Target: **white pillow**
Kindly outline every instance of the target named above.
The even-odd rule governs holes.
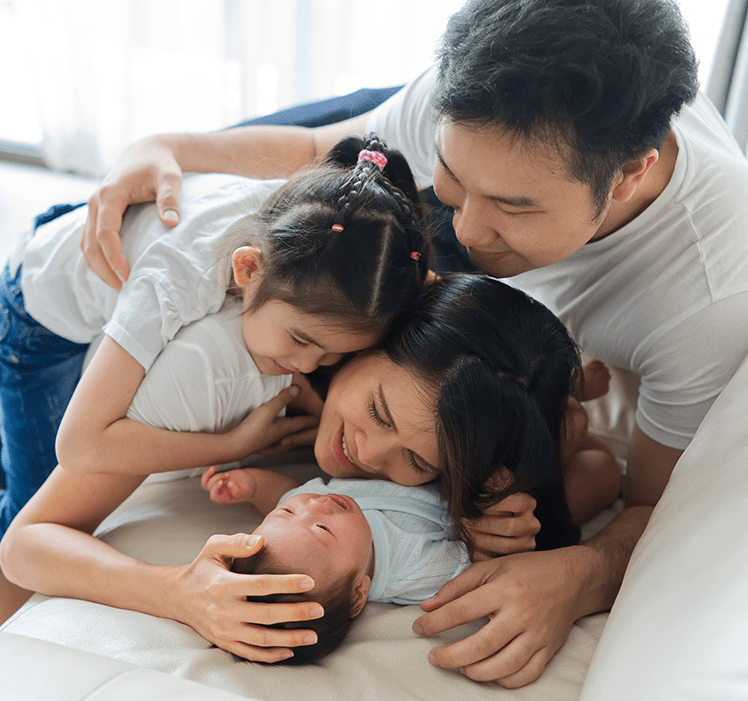
[[[593,660],[581,697],[582,701],[661,701],[690,699],[702,701],[745,701],[748,697],[748,358],[711,408],[688,449],[677,464],[670,481],[631,560],[622,587]]]

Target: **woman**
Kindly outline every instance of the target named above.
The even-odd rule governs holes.
[[[404,484],[420,484],[440,478],[452,518],[468,542],[477,550],[497,550],[488,531],[498,534],[514,531],[512,523],[496,527],[496,516],[480,520],[481,513],[493,505],[501,511],[519,512],[524,534],[528,531],[528,501],[519,497],[522,506],[500,501],[518,491],[552,494],[554,504],[544,530],[560,536],[548,545],[572,543],[577,535],[563,497],[558,456],[562,420],[574,370],[578,364],[577,349],[560,322],[544,307],[514,288],[486,276],[457,276],[434,283],[423,293],[409,320],[388,339],[381,350],[362,352],[333,376],[321,416],[314,454],[323,470],[332,475],[387,479]],[[192,564],[181,566],[153,566],[123,555],[90,535],[99,523],[143,481],[143,475],[72,474],[58,467],[11,525],[0,547],[0,563],[7,577],[21,587],[51,595],[75,597],[173,619],[191,626],[207,640],[244,658],[272,662],[287,656],[289,647],[314,643],[317,637],[309,630],[274,630],[261,626],[283,621],[316,619],[324,613],[316,603],[265,605],[247,602],[245,597],[308,590],[315,585],[309,577],[299,575],[246,577],[228,571],[233,558],[250,556],[262,548],[261,540],[245,535],[212,537]],[[519,549],[528,549],[527,539],[518,538]],[[499,535],[504,552],[514,549]],[[464,519],[480,519],[468,526]]]

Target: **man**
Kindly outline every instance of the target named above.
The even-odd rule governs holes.
[[[165,223],[176,220],[181,170],[225,171],[265,177],[286,176],[320,157],[343,133],[373,130],[406,155],[421,185],[433,185],[441,201],[454,208],[454,231],[476,265],[495,276],[507,277],[555,310],[590,356],[637,373],[641,381],[625,479],[625,510],[594,539],[574,548],[510,555],[477,563],[422,606],[427,612],[413,627],[426,636],[487,615],[490,621],[471,637],[430,653],[433,665],[460,669],[472,678],[516,688],[535,679],[564,642],[575,619],[611,607],[631,553],[677,461],[707,411],[748,350],[748,169],[745,159],[711,104],[697,93],[696,62],[674,0],[481,0],[469,3],[451,19],[440,48],[437,65],[371,113],[337,124],[314,129],[253,127],[200,136],[161,135],[135,143],[91,200],[91,218],[83,240],[91,266],[116,287],[128,272],[117,243],[118,224],[126,204],[156,198]],[[497,551],[488,535],[484,549]],[[572,479],[569,489],[584,489]]]

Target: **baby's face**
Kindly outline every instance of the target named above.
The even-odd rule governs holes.
[[[327,586],[355,572],[357,578],[371,575],[373,570],[373,548],[371,531],[367,521],[356,501],[344,495],[299,494],[292,497],[281,503],[268,515],[254,533],[263,535],[278,559],[296,571],[310,575],[318,586]]]

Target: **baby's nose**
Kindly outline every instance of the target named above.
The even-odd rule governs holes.
[[[334,512],[331,506],[328,502],[329,500],[324,497],[315,497],[310,500],[310,508],[319,513],[330,514]]]

